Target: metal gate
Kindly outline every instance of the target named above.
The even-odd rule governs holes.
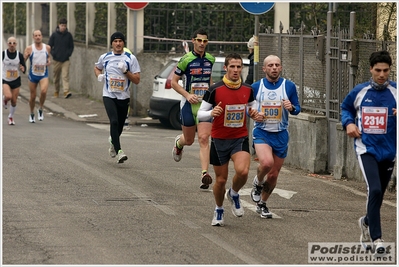
[[[329,11],[327,15],[326,57],[326,115],[328,119],[328,165],[327,167],[329,171],[332,171],[336,162],[337,148],[337,135],[336,126],[340,121],[340,105],[343,99],[349,91],[355,84],[354,75],[355,77],[358,61],[358,56],[357,41],[353,40],[354,34],[355,11],[350,13],[350,22],[349,29],[341,29],[340,26],[333,27],[333,12]]]
[[[370,39],[366,33],[363,38],[358,40],[354,38],[355,28],[355,12],[350,12],[350,23],[349,28],[340,29],[340,26],[333,27],[333,12],[329,11],[327,17],[326,56],[326,115],[328,119],[328,152],[328,171],[332,172],[336,163],[337,133],[336,129],[337,123],[340,124],[340,105],[344,98],[355,85],[366,81],[370,78],[369,65],[369,57],[372,52],[380,50],[388,50],[393,58],[393,62],[396,62],[396,46],[391,41],[379,41]],[[391,79],[396,81],[396,63],[391,68]]]

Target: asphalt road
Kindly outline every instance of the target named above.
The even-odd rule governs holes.
[[[256,162],[252,162],[249,178],[246,185],[240,193],[245,212],[242,218],[235,218],[230,211],[230,203],[225,201],[225,227],[212,227],[211,222],[215,206],[212,191],[200,191],[199,146],[186,147],[182,161],[177,163],[172,160],[171,151],[174,138],[179,132],[156,125],[143,126],[133,125],[122,134],[122,148],[129,158],[124,164],[117,164],[108,154],[108,125],[74,121],[46,112],[44,122],[28,123],[28,104],[21,98],[15,118],[17,125],[11,126],[7,125],[8,110],[3,110],[3,178],[3,230],[2,263],[6,265],[29,264],[76,264],[107,265],[118,264],[223,265],[308,264],[308,242],[358,242],[360,231],[357,224],[358,218],[364,214],[366,197],[363,185],[333,180],[323,176],[314,175],[284,166],[276,189],[267,204],[274,215],[274,219],[262,219],[255,211],[255,207],[249,196],[252,180],[256,172]],[[386,242],[396,242],[397,230],[396,195],[391,194],[382,207],[382,218],[383,236]],[[234,169],[230,163],[230,175]]]

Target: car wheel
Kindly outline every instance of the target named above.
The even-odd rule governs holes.
[[[170,122],[171,126],[175,129],[179,130],[183,129],[181,128],[180,117],[180,108],[179,104],[177,104],[171,109],[170,116]]]
[[[168,127],[166,128],[170,128],[173,126],[169,123],[171,122],[167,119],[163,119],[162,117],[162,119],[160,118],[159,120],[163,126]]]

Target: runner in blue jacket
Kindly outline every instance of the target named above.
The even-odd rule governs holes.
[[[396,138],[397,134],[396,103],[396,96],[397,94],[396,83],[388,79],[392,62],[390,54],[386,51],[379,51],[371,54],[370,59],[370,65],[371,79],[367,82],[355,86],[344,99],[341,105],[342,111],[341,121],[343,126],[346,130],[348,136],[354,138],[354,148],[368,189],[366,216],[359,218],[359,226],[361,230],[360,241],[364,248],[369,248],[373,245],[377,254],[381,254],[385,253],[385,247],[383,243],[380,218],[380,210],[382,203],[384,194],[393,171],[396,157]]]

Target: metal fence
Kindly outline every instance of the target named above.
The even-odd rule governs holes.
[[[207,47],[207,51],[215,55],[221,55],[228,52],[247,53],[248,49],[246,43],[252,37],[254,30],[254,16],[242,9],[238,3],[192,3],[182,4],[181,3],[151,3],[144,9],[144,28],[145,34],[154,38],[145,38],[144,51],[149,52],[167,53],[171,51],[183,52],[183,48],[181,45],[181,40],[191,40],[192,33],[200,27],[205,29],[208,33],[210,41]],[[259,15],[260,22],[265,25],[273,25],[274,19],[274,9],[266,14]]]
[[[390,78],[396,81],[397,75],[397,46],[395,41],[383,41],[368,39],[357,40],[358,50],[358,62],[355,68],[351,65],[348,56],[348,44],[354,40],[348,39],[347,30],[336,28],[333,35],[330,51],[331,51],[331,67],[327,70],[327,62],[324,55],[319,53],[326,53],[326,36],[304,35],[299,32],[296,34],[268,34],[262,33],[259,35],[260,65],[261,66],[265,57],[273,54],[278,56],[282,59],[283,71],[282,76],[294,82],[297,86],[300,101],[303,111],[326,116],[328,105],[331,118],[339,120],[339,106],[345,96],[354,87],[350,83],[350,76],[353,76],[354,84],[360,83],[366,81],[370,78],[369,65],[369,57],[372,52],[380,50],[385,50],[389,51],[392,57],[393,61]],[[327,92],[326,80],[330,80],[331,90]],[[261,67],[259,67],[259,77],[265,77]],[[317,46],[318,39],[324,47],[318,49]],[[324,41],[320,41],[321,37]],[[331,102],[327,105],[327,101]]]
[[[370,79],[369,57],[371,53],[380,50],[386,50],[390,52],[393,62],[389,79],[396,81],[397,77],[397,46],[395,41],[382,41],[371,39],[369,35],[365,34],[363,39],[354,39],[352,34],[354,30],[352,25],[346,28],[330,24],[326,35],[318,35],[318,33],[307,35],[300,31],[293,34],[259,34],[260,66],[262,66],[264,57],[273,54],[279,56],[282,61],[283,71],[282,76],[294,82],[297,86],[302,112],[323,116],[327,119],[328,170],[332,170],[336,162],[338,138],[336,128],[340,121],[341,112],[340,106],[344,98],[355,85],[366,81]],[[258,77],[264,77],[262,67],[258,67]],[[327,20],[331,20],[331,13],[327,12]]]

